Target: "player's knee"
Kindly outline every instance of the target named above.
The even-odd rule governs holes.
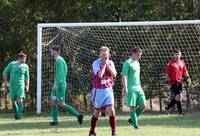
[[[130,106],[130,111],[132,112],[136,110],[136,106],[132,106],[131,108]]]
[[[108,115],[111,116],[115,116],[115,110],[113,106],[109,106],[108,108],[107,106]]]
[[[58,102],[58,106],[62,108],[64,108],[66,104],[63,102]]]
[[[54,100],[50,100],[49,102],[51,106],[56,106],[56,101]]]
[[[101,113],[101,110],[96,110],[94,111],[94,115],[97,119],[100,115]]]
[[[143,105],[138,106],[141,107],[139,108],[144,110],[146,108],[145,104]]]
[[[15,101],[19,104],[21,104],[22,103],[22,99],[18,99]]]

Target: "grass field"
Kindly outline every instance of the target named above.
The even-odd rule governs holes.
[[[84,120],[84,124],[80,126],[77,122],[76,118],[70,115],[66,115],[62,114],[59,118],[60,121],[58,126],[54,127],[49,127],[49,121],[51,121],[51,118],[49,114],[40,115],[40,116],[33,114],[25,114],[22,120],[18,121],[14,121],[13,114],[0,114],[0,136],[9,136],[13,135],[18,136],[88,136],[88,134],[90,123],[91,114],[86,114]],[[200,114],[189,114],[185,116],[179,116],[175,114],[170,115],[158,114],[144,114],[139,120],[140,126],[140,130],[135,130],[127,121],[129,117],[127,113],[119,113],[117,117],[117,132],[118,136],[200,136]],[[107,117],[101,117],[96,130],[99,136],[110,136],[110,127],[108,123]]]

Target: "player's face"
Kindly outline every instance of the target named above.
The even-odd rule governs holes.
[[[51,49],[51,56],[54,58],[56,55],[56,51]]]
[[[108,60],[109,58],[109,51],[101,51],[100,54],[100,58],[104,60]]]
[[[181,55],[180,51],[179,53],[175,53],[173,54],[173,58],[176,60],[180,60],[181,56]]]
[[[27,62],[26,61],[26,57],[21,57],[23,58],[19,58],[18,60],[20,64],[23,63]]]
[[[133,57],[135,60],[139,60],[141,58],[142,52],[135,52],[137,53],[133,53]]]

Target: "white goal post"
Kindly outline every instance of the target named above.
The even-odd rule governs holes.
[[[40,114],[42,110],[42,95],[44,92],[42,83],[43,81],[43,75],[49,72],[44,73],[43,68],[43,61],[43,54],[48,54],[48,49],[43,50],[43,47],[49,46],[56,38],[56,43],[61,43],[61,41],[64,46],[67,40],[65,39],[66,33],[72,29],[81,28],[85,28],[79,33],[83,33],[83,31],[89,31],[85,29],[89,27],[95,28],[96,31],[92,31],[93,38],[97,38],[102,36],[104,33],[107,38],[108,36],[110,41],[106,41],[106,38],[96,42],[101,42],[101,41],[105,44],[109,46],[113,45],[117,46],[117,42],[122,46],[118,47],[111,47],[111,49],[120,50],[129,53],[130,46],[124,48],[123,45],[128,44],[134,44],[143,48],[144,50],[159,51],[165,50],[167,52],[164,54],[150,53],[144,57],[146,60],[140,60],[146,64],[153,60],[151,60],[152,55],[157,55],[156,62],[154,63],[161,63],[159,59],[163,59],[162,55],[167,57],[165,58],[169,58],[168,55],[171,49],[177,47],[182,49],[191,48],[191,50],[195,50],[194,55],[187,60],[194,59],[191,61],[196,61],[194,57],[198,56],[200,51],[196,49],[195,46],[200,46],[199,41],[196,41],[196,35],[200,36],[200,20],[184,20],[180,21],[157,21],[135,22],[113,22],[91,23],[39,23],[37,26],[37,113]],[[164,31],[170,31],[172,33],[179,30],[174,30],[177,25],[181,25],[185,26],[189,25],[187,28],[189,32],[184,33],[179,35],[181,39],[176,40],[183,40],[180,44],[185,42],[185,44],[189,44],[182,48],[182,47],[176,43],[173,42],[177,38],[171,39],[170,34],[166,39],[164,35],[161,39],[159,36],[166,33]],[[121,39],[114,39],[112,34],[113,32],[111,27],[115,27],[115,31],[118,31],[117,26],[121,30],[119,31]],[[155,74],[157,70],[149,66],[149,71],[143,72],[145,76],[149,73]],[[159,44],[164,40],[166,45],[168,44],[172,44],[172,46],[168,45],[168,47],[160,46],[161,47],[156,47],[158,44],[155,40],[159,40]],[[73,50],[78,43],[71,43],[74,42],[79,42],[76,40],[66,44],[71,44],[72,46],[66,48]],[[190,25],[195,25],[195,28],[191,28],[191,29],[195,29],[196,34],[190,34],[190,29]],[[148,27],[151,26],[151,28],[146,28],[132,29],[129,27]],[[54,32],[61,30],[63,34],[62,35],[58,35]],[[198,66],[194,65],[190,70],[191,71],[195,70],[197,71],[200,69],[194,69]],[[99,43],[95,43],[96,47],[93,49],[92,46],[90,50],[93,50],[98,47],[99,47]],[[46,29],[50,28],[54,28],[56,30],[51,30],[47,33]],[[127,33],[131,33],[131,37],[127,36]],[[162,28],[161,26],[169,26],[169,30],[167,27]],[[137,36],[141,32],[143,36]],[[188,42],[192,42],[195,41],[194,45]],[[69,32],[69,35],[73,35],[73,33]],[[181,36],[185,34],[185,38],[181,37]],[[80,80],[84,79],[84,77],[80,77]],[[132,35],[136,34],[136,38]],[[122,44],[118,42],[124,41]],[[172,42],[169,42],[166,40],[171,40]],[[82,43],[78,46],[82,47]],[[145,47],[150,44],[152,46]],[[146,33],[149,29],[152,30]],[[101,36],[99,36],[99,33],[102,33]],[[190,38],[189,41],[187,41],[187,38]],[[87,42],[84,43],[91,43],[91,41]],[[116,53],[116,60],[118,59]],[[112,43],[114,44],[109,44],[109,42]],[[190,49],[186,50],[189,52]],[[163,64],[161,67],[160,70],[164,64]],[[46,69],[48,70],[49,66]],[[108,32],[108,28],[110,32]],[[152,49],[157,48],[154,50]],[[167,48],[167,50],[164,49]],[[120,73],[120,71],[117,72]]]

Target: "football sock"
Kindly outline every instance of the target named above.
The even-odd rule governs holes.
[[[133,127],[136,127],[134,128],[138,127],[138,123],[137,116],[135,111],[131,111],[130,114],[130,115],[132,122]]]
[[[71,106],[67,104],[67,105],[64,106],[64,109],[73,115],[77,117],[81,116],[80,115],[80,113]]]
[[[94,116],[92,116],[91,123],[90,133],[93,134],[95,133],[95,129],[97,124],[98,118],[97,118]]]
[[[112,133],[113,135],[116,131],[116,116],[109,116],[109,120],[112,131]]]
[[[136,112],[137,117],[138,117],[143,113],[144,109],[138,108],[137,107]]]
[[[21,118],[22,113],[23,109],[23,105],[24,104],[20,103],[18,105],[18,117]]]
[[[12,106],[13,106],[13,111],[14,109],[15,115],[19,116],[18,115],[18,106],[15,102]]]
[[[53,122],[58,122],[58,111],[57,106],[50,106],[51,110],[51,114],[52,116]]]
[[[181,101],[177,101],[177,107],[180,115],[181,113],[182,115],[182,106]]]

